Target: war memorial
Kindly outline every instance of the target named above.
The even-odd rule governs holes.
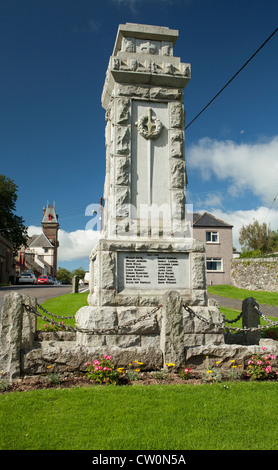
[[[101,101],[106,113],[105,141],[106,145],[106,169],[104,191],[104,222],[100,237],[90,256],[90,276],[88,305],[79,309],[75,316],[76,327],[48,338],[39,338],[36,329],[36,299],[24,296],[17,293],[6,296],[2,311],[0,326],[1,353],[0,368],[9,380],[24,374],[37,374],[43,372],[46,364],[53,363],[58,371],[85,371],[85,362],[109,353],[115,365],[125,367],[132,360],[141,360],[146,370],[156,370],[171,362],[177,367],[187,364],[201,369],[207,356],[228,364],[235,357],[243,363],[251,355],[260,352],[260,321],[256,301],[251,298],[244,301],[242,316],[243,329],[229,339],[224,317],[215,304],[208,302],[206,286],[206,257],[204,244],[192,237],[192,208],[186,204],[186,187],[188,183],[186,169],[184,89],[191,80],[191,65],[183,62],[173,53],[179,32],[165,27],[126,23],[119,26],[114,48],[108,64]]]

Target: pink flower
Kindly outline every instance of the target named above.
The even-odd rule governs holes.
[[[265,373],[270,373],[271,371],[271,366],[267,366],[265,370],[267,372]]]
[[[108,367],[104,367],[103,370],[108,371],[112,370]]]
[[[97,360],[95,360],[94,363],[94,365],[100,365],[100,362]]]
[[[265,351],[268,349],[266,347],[262,347],[262,350]]]
[[[109,360],[111,359],[111,356],[107,355],[104,355],[104,359]]]
[[[91,365],[91,362],[86,362],[85,365],[88,366],[86,365]]]

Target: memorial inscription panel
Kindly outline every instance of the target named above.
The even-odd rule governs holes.
[[[120,290],[132,288],[141,289],[162,289],[189,288],[189,255],[185,253],[126,253],[120,252],[118,255],[118,286]]]

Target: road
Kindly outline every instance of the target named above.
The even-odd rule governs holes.
[[[43,303],[47,299],[70,293],[72,292],[72,285],[42,285],[44,286],[36,285],[16,285],[14,286],[10,286],[0,287],[0,309],[2,308],[3,300],[5,295],[9,294],[11,292],[17,292],[21,294],[27,294],[32,297],[36,297],[39,304]]]

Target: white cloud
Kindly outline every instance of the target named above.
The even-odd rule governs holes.
[[[42,233],[42,229],[41,227],[33,226],[29,226],[28,229],[28,236],[31,237],[34,235],[38,235]]]
[[[99,238],[99,231],[91,230],[78,230],[71,232],[67,232],[61,229],[60,229],[58,233],[59,244],[58,253],[58,262],[68,261],[72,261],[78,259],[89,257],[91,251],[96,244]],[[31,236],[35,234],[40,234],[42,231],[41,227],[31,226],[28,229],[28,235]]]
[[[278,191],[278,136],[271,139],[249,144],[244,143],[238,144],[230,140],[217,141],[206,137],[199,140],[197,144],[192,146],[188,149],[187,162],[188,168],[199,171],[204,180],[208,180],[214,175],[221,181],[228,181],[227,188],[231,195],[235,187],[241,190],[248,189],[255,195],[261,198],[262,202],[267,205],[272,202]]]
[[[59,232],[59,241],[58,258],[59,262],[64,261],[71,261],[77,259],[88,257],[89,258],[90,253],[96,244],[99,238],[99,232],[91,230],[77,230],[73,232],[66,232],[60,229]]]

